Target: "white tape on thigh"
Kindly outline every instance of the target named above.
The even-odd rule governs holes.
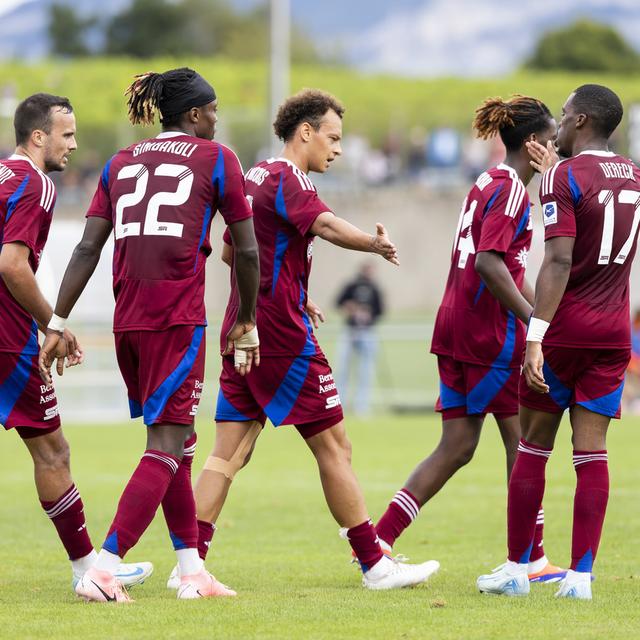
[[[234,364],[237,366],[246,364],[247,360],[247,355],[245,350],[250,349],[256,349],[259,345],[259,340],[257,327],[255,327],[238,339],[234,341]]]

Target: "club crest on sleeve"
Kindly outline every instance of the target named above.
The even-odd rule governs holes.
[[[546,226],[557,223],[557,207],[556,202],[550,202],[543,205],[543,218],[544,226]]]

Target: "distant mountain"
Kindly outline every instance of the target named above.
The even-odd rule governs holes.
[[[516,68],[531,51],[540,35],[550,29],[566,25],[583,16],[615,26],[631,44],[640,50],[640,0],[538,0],[534,2],[505,2],[501,0],[324,0],[291,0],[293,18],[325,51],[337,47],[351,64],[367,71],[422,76],[448,75],[481,76],[501,75]],[[131,0],[0,0],[0,56],[31,59],[45,56],[48,50],[47,25],[49,7],[53,3],[63,1],[85,14],[98,15],[105,20],[128,4]],[[247,10],[261,0],[230,0],[239,10]]]

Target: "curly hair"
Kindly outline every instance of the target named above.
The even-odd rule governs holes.
[[[515,94],[509,100],[504,101],[499,97],[487,99],[476,111],[473,126],[479,138],[486,139],[499,135],[508,151],[517,151],[529,135],[542,131],[549,126],[552,115],[546,105],[539,100],[531,97]]]
[[[273,125],[276,136],[284,142],[290,141],[299,125],[305,122],[309,124],[317,131],[325,114],[330,110],[334,111],[341,119],[345,111],[344,106],[332,95],[323,91],[315,89],[305,89],[287,99],[279,108]]]

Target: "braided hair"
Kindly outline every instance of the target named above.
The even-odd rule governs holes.
[[[542,131],[549,126],[552,115],[546,105],[539,100],[531,97],[515,94],[509,100],[504,101],[499,97],[487,99],[476,111],[473,126],[479,138],[488,139],[498,134],[508,151],[518,151],[529,135]]]

